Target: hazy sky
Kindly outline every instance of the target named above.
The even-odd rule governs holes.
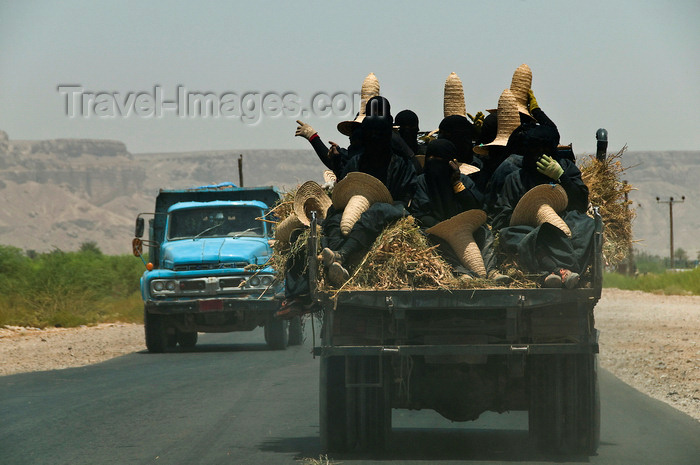
[[[76,1],[46,2],[26,1],[0,1],[0,126],[12,139],[101,138],[122,140],[132,152],[270,148],[305,149],[309,144],[293,136],[296,126],[294,112],[307,104],[315,94],[356,93],[368,72],[375,73],[394,113],[409,107],[420,116],[421,129],[434,129],[441,119],[444,80],[453,70],[462,78],[469,114],[495,107],[501,91],[509,86],[512,73],[523,62],[533,69],[533,89],[542,109],[557,123],[564,143],[573,142],[576,153],[594,153],[596,129],[608,128],[611,151],[628,144],[630,150],[700,150],[700,3],[696,0],[650,1],[553,1],[367,2],[242,2]],[[218,117],[187,116],[182,107],[175,104],[178,92],[210,93],[217,99]],[[311,114],[303,119],[317,129],[324,140],[348,143],[335,127],[344,117]],[[273,93],[269,112],[252,124],[239,117],[236,98],[246,97],[251,115],[263,105],[254,99]],[[282,112],[274,96],[294,95],[300,103]],[[74,117],[67,116],[69,91],[58,86],[80,86],[72,97],[83,103],[72,108]]]

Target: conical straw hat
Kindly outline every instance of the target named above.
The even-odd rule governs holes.
[[[462,82],[456,73],[452,72],[445,81],[444,88],[444,117],[455,115],[458,115],[466,117],[466,108]]]
[[[293,207],[295,214],[301,223],[307,226],[311,223],[311,211],[316,211],[316,216],[319,221],[325,219],[326,213],[332,202],[330,198],[319,184],[313,181],[307,181],[298,188],[294,198]]]
[[[527,225],[536,227],[546,222],[549,223],[563,231],[567,236],[571,237],[571,232],[569,228],[562,218],[558,214],[566,209],[568,202],[568,198],[564,188],[557,184],[542,184],[531,189],[520,199],[513,212],[510,222],[510,226],[521,225]]]
[[[500,96],[498,104],[497,123],[497,133],[496,137],[492,142],[474,147],[474,152],[481,155],[488,155],[488,148],[491,146],[506,146],[509,138],[513,131],[520,126],[520,119],[517,107],[517,102],[510,89],[505,89]]]
[[[379,82],[374,73],[369,73],[365,78],[362,84],[361,89],[361,105],[359,111],[361,115],[365,115],[365,110],[366,104],[372,97],[380,95],[380,86]]]
[[[473,232],[486,222],[487,216],[483,210],[473,209],[461,213],[430,228],[426,232],[434,235],[448,242],[458,256],[463,265],[484,279],[487,274],[481,252],[473,237]]]
[[[531,117],[532,117],[527,107],[527,104],[532,82],[532,74],[531,70],[527,64],[521,64],[515,71],[512,77],[510,89],[516,99],[517,108],[519,112]],[[496,109],[487,109],[486,112],[493,113],[499,111]]]
[[[530,68],[527,64],[521,64],[514,72],[512,78],[510,89],[516,99],[518,111],[529,116],[531,116],[527,108],[528,98],[532,83],[532,72]]]
[[[299,219],[296,214],[293,213],[287,217],[279,223],[277,225],[275,229],[275,240],[282,242],[289,242],[290,237],[293,231],[298,228],[303,227],[302,223]]]
[[[343,210],[340,227],[341,231],[344,235],[348,234],[363,212],[367,210],[374,203],[378,202],[389,203],[393,203],[392,196],[384,184],[376,178],[368,174],[360,172],[350,172],[342,180],[335,185],[332,195],[332,204],[336,210]]]
[[[365,78],[362,84],[361,91],[361,97],[359,113],[357,115],[354,120],[342,121],[337,126],[338,131],[349,137],[352,133],[354,126],[361,123],[365,116],[365,109],[367,101],[371,98],[380,94],[380,86],[378,80],[374,74],[375,73],[369,73]]]
[[[418,154],[420,155],[415,155],[415,157],[418,161],[421,167],[424,167],[425,163],[425,155],[423,154]]]

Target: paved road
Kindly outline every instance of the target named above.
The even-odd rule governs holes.
[[[88,367],[0,377],[0,464],[100,464],[266,464],[299,464],[302,458],[319,458],[317,394],[318,390],[318,360],[310,356],[310,331],[305,344],[282,351],[267,351],[261,330],[256,332],[202,335],[195,351],[163,354],[136,353]],[[500,463],[505,462],[528,463],[659,464],[700,464],[700,423],[657,401],[638,393],[603,370],[601,376],[603,423],[600,452],[594,457],[541,457],[532,451],[527,442],[527,414],[485,415],[474,423],[451,423],[431,411],[394,411],[394,432],[389,450],[380,456],[354,455],[330,457],[336,464],[369,464]]]

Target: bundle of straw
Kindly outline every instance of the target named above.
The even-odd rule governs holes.
[[[452,287],[459,287],[458,280],[453,276],[451,268],[438,254],[436,247],[429,244],[425,235],[421,233],[413,218],[409,216],[398,221],[384,230],[375,241],[372,247],[354,271],[349,282],[344,285],[342,289],[373,289],[377,290],[414,288],[429,289]]]
[[[296,192],[296,188],[290,191],[286,192],[282,196],[261,220],[272,224],[277,225],[293,214],[293,202]],[[274,251],[267,264],[271,266],[276,270],[279,277],[283,279],[288,260],[294,252],[292,245],[288,242],[279,241],[275,241],[272,247]]]
[[[633,187],[620,179],[626,169],[622,166],[621,157],[627,148],[625,145],[617,154],[608,156],[605,160],[601,161],[592,155],[582,160],[580,168],[583,180],[589,189],[589,200],[593,206],[598,207],[605,226],[604,232],[603,253],[609,265],[615,265],[627,259],[632,245],[632,221],[636,215],[635,210],[627,196]]]

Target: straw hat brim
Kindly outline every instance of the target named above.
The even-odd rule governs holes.
[[[460,173],[467,176],[475,173],[480,171],[481,170],[477,167],[473,165],[466,163],[460,163],[459,166]]]
[[[324,219],[328,208],[332,205],[332,201],[320,185],[313,181],[307,181],[298,188],[294,198],[293,207],[294,212],[301,223],[308,226],[311,221],[307,215],[306,206],[307,201],[314,201],[316,204],[318,219]]]
[[[361,172],[351,172],[335,185],[332,195],[332,205],[338,210],[345,208],[350,198],[355,195],[361,195],[367,198],[372,203],[380,202],[387,203],[393,203],[392,197],[389,191],[383,183],[378,179],[368,174]]]
[[[417,155],[415,155],[415,157],[418,161],[421,167],[424,167],[425,163],[425,155],[421,154]]]
[[[539,207],[544,204],[551,206],[554,211],[558,214],[565,210],[568,204],[568,198],[566,192],[560,184],[541,184],[531,189],[523,195],[517,204],[511,217],[510,225],[531,225],[536,226],[535,218]]]
[[[486,222],[487,216],[483,210],[477,209],[473,209],[461,213],[441,222],[426,230],[427,233],[443,238],[449,237],[452,232],[461,229],[466,229],[472,232]]]
[[[337,128],[340,133],[346,136],[350,137],[353,131],[357,126],[361,124],[366,115],[359,115],[353,120],[349,120],[338,123]]]
[[[287,217],[279,223],[277,225],[275,229],[275,240],[281,242],[289,242],[290,237],[292,232],[296,229],[302,227],[303,225],[296,215],[293,213]]]

